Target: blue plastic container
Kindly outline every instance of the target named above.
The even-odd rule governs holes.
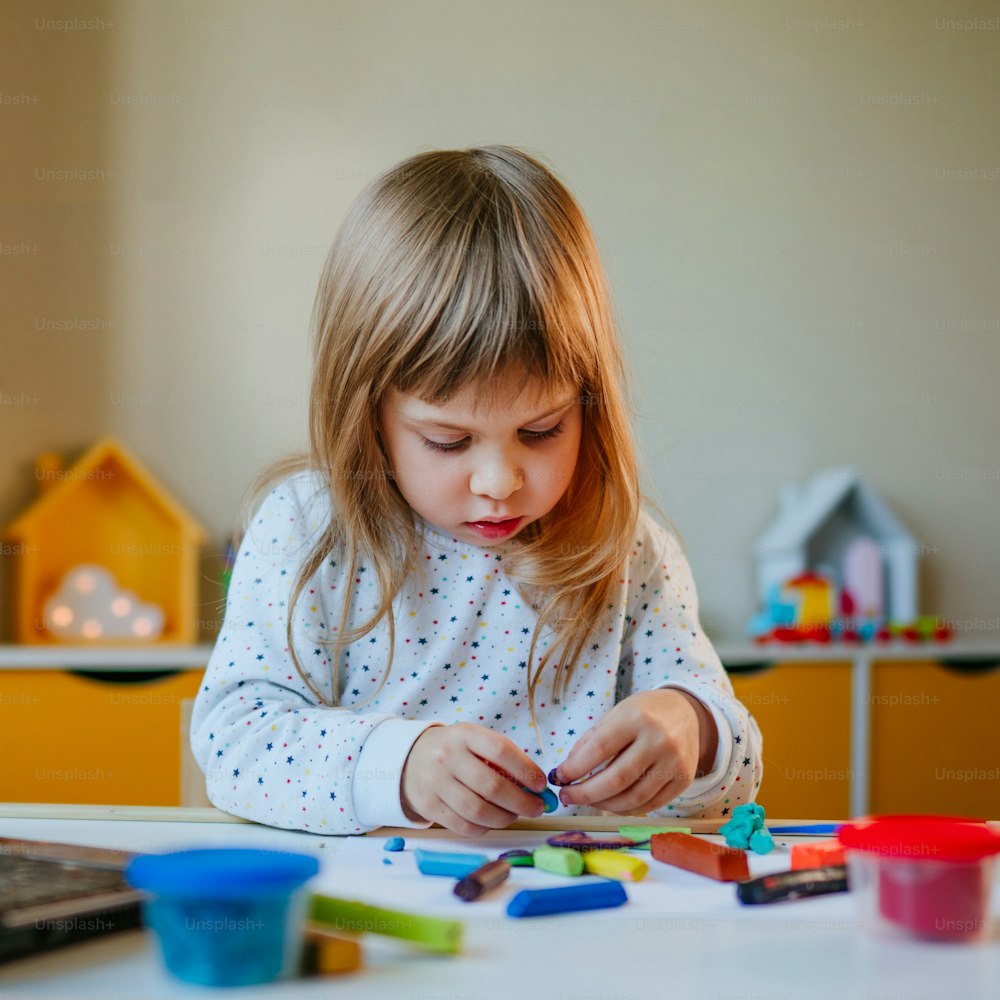
[[[318,872],[319,861],[310,855],[238,848],[216,848],[140,856],[132,861],[125,873],[128,883],[153,895],[144,902],[144,923],[156,933],[166,967],[177,977],[188,982],[212,986],[237,986],[267,982],[297,974],[308,901],[305,883]]]

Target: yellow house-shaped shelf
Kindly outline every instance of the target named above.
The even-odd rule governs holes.
[[[66,573],[80,564],[97,564],[112,572],[120,586],[135,593],[141,601],[157,605],[164,613],[163,630],[156,643],[194,644],[197,635],[198,553],[206,532],[119,442],[106,438],[95,445],[70,469],[62,469],[57,455],[40,455],[36,472],[41,485],[41,496],[4,533],[16,545],[15,592],[16,641],[27,644],[53,644],[61,641],[46,630],[43,620],[44,603],[57,589]],[[115,640],[119,643],[133,643],[137,640]]]

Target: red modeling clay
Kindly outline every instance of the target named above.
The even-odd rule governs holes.
[[[650,850],[654,859],[721,881],[741,881],[749,878],[749,871],[745,852],[683,833],[653,834],[650,840]]]
[[[835,839],[825,840],[793,844],[790,849],[790,868],[793,870],[824,867],[845,864],[844,847]]]

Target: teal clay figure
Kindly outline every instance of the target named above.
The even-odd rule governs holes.
[[[749,849],[759,854],[768,854],[774,847],[773,839],[764,827],[765,817],[764,808],[755,803],[749,803],[735,807],[731,819],[719,828],[719,832],[724,835],[727,846],[739,849]]]

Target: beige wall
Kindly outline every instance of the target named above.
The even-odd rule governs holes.
[[[111,31],[66,31],[36,28],[35,22],[67,20],[81,5],[68,2],[40,5],[29,0],[8,0],[0,12],[0,324],[0,526],[10,523],[39,492],[33,462],[39,452],[54,449],[75,453],[109,429],[105,403],[115,362],[110,284],[116,279],[106,252],[117,180],[109,154],[109,123],[103,95],[108,91],[115,39]],[[10,600],[13,543],[3,541],[0,563],[0,639],[9,640],[12,628]],[[87,5],[109,18],[112,3]]]
[[[234,524],[241,493],[261,464],[305,442],[308,316],[322,257],[351,199],[382,168],[420,150],[502,140],[544,156],[575,190],[594,226],[609,270],[628,353],[637,366],[638,425],[651,487],[686,537],[702,597],[703,617],[714,635],[737,634],[754,607],[751,543],[774,515],[780,483],[834,464],[856,463],[923,541],[922,609],[999,631],[1000,305],[996,250],[1000,219],[1000,24],[995,3],[878,3],[556,3],[142,2],[37,3],[7,0],[2,14],[3,245],[35,248],[0,258],[3,363],[0,367],[0,521],[9,522],[33,495],[33,455],[51,447],[74,457],[102,433],[117,433],[209,528],[215,550]],[[106,171],[100,179],[54,179],[38,170]],[[97,323],[97,329],[44,329],[46,319]]]

